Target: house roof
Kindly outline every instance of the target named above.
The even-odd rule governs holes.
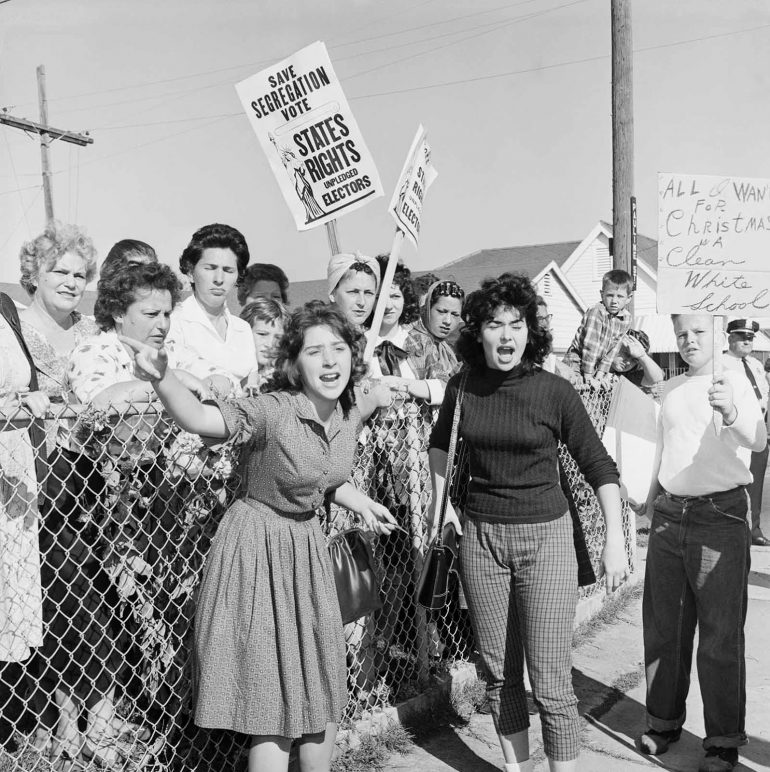
[[[480,281],[489,276],[497,276],[506,271],[516,271],[535,279],[552,261],[560,267],[581,242],[560,242],[562,243],[483,249],[433,269],[437,273],[447,278],[454,278],[467,292],[477,288]]]

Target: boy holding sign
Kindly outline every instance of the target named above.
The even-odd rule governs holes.
[[[746,378],[729,371],[714,377],[714,318],[707,315],[676,315],[672,317],[679,352],[690,369],[666,383],[658,426],[658,445],[654,477],[646,507],[651,522],[643,605],[648,730],[639,738],[643,753],[662,755],[680,736],[685,717],[695,626],[699,626],[698,672],[704,709],[706,753],[698,772],[730,771],[738,762],[737,748],[745,743],[745,695],[744,626],[747,606],[750,536],[747,520],[750,453],[762,449],[768,438],[759,405]],[[715,429],[714,411],[721,415],[721,423]]]

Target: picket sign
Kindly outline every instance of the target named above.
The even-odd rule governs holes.
[[[329,223],[384,194],[378,172],[334,70],[325,45],[320,40],[235,85],[246,114],[263,149],[297,227],[301,231]]]
[[[722,351],[724,320],[727,316],[766,316],[770,307],[770,215],[770,180],[671,173],[658,173],[659,220],[657,313],[707,314],[713,316],[713,374],[716,381],[722,374]],[[714,425],[716,432],[720,429],[722,416],[715,411]]]
[[[364,361],[369,362],[373,354],[387,303],[389,299],[390,290],[405,236],[417,247],[422,219],[422,212],[425,193],[437,176],[437,172],[431,162],[432,152],[427,140],[427,134],[423,126],[419,125],[395,188],[388,210],[396,223],[396,230],[385,273],[381,281],[379,294],[367,340]]]

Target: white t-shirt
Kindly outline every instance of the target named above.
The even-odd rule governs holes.
[[[253,371],[258,369],[255,344],[251,329],[247,322],[233,315],[225,308],[225,316],[227,320],[227,331],[224,341],[192,294],[176,307],[172,313],[170,330],[166,342],[172,344],[179,350],[186,350],[204,359],[218,369],[226,371],[240,381]]]
[[[758,401],[747,378],[733,371],[725,370],[724,375],[732,387],[734,403],[737,409],[737,418],[733,424],[715,430],[713,420],[714,412],[708,401],[708,392],[712,384],[711,374],[698,376],[680,375],[665,383],[658,425],[658,444],[661,460],[658,480],[665,490],[675,495],[686,496],[698,496],[732,489],[752,482],[750,467],[751,451],[763,450],[767,440],[767,433]]]

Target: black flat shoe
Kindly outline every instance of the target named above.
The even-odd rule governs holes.
[[[762,534],[752,536],[752,545],[755,546],[766,547],[770,546],[770,540]]]

